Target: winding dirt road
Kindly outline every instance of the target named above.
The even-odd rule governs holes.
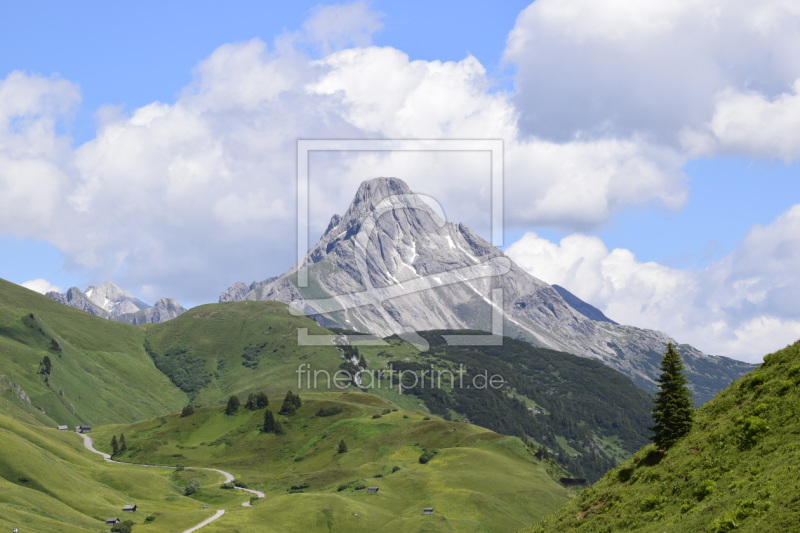
[[[174,466],[156,465],[134,463],[130,463],[113,460],[110,455],[96,449],[93,444],[93,440],[89,435],[80,433],[79,434],[83,439],[85,448],[90,451],[103,457],[106,461],[114,463],[121,464],[144,467],[163,468],[175,468]],[[223,509],[219,509],[214,515],[193,527],[184,531],[183,533],[192,533],[202,528],[220,518],[227,512]],[[201,467],[185,467],[186,469],[211,471],[216,472],[224,476],[224,483],[232,482],[235,478],[231,473],[220,469]],[[235,488],[255,495],[259,498],[264,498],[265,494],[263,492],[240,487]],[[246,507],[251,506],[250,500],[241,505]]]

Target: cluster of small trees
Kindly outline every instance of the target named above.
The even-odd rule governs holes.
[[[268,406],[269,402],[267,395],[263,392],[256,393],[249,393],[245,404],[245,408],[252,411],[258,410]]]
[[[282,406],[278,414],[289,416],[295,414],[297,408],[301,407],[302,403],[299,394],[294,394],[289,390],[286,395]]]
[[[279,412],[280,415],[289,416],[293,415],[302,404],[299,394],[295,394],[288,390],[281,408]],[[264,433],[273,433],[277,435],[285,433],[279,420],[276,419],[271,410],[266,409],[263,424],[261,430]]]
[[[124,434],[125,433],[121,433],[118,440],[116,435],[112,436],[111,443],[111,447],[112,451],[111,456],[116,456],[128,450],[128,448]]]
[[[270,409],[266,409],[263,422],[261,428],[261,432],[265,433],[284,434],[283,426]],[[286,416],[290,416],[294,414],[298,408],[302,406],[302,401],[299,395],[288,391],[278,414]],[[249,393],[245,402],[244,407],[249,410],[255,411],[269,406],[269,400],[265,392]],[[224,412],[227,415],[233,415],[237,413],[241,406],[241,401],[237,395],[231,395],[227,403]],[[193,410],[191,406],[187,406],[180,416],[189,416]]]
[[[263,392],[256,393],[249,393],[244,406],[247,409],[253,411],[261,409],[269,405],[269,401],[267,395]],[[228,401],[224,412],[227,415],[235,415],[241,406],[241,401],[237,395],[231,395]]]

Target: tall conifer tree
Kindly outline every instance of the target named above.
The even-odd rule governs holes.
[[[224,411],[226,415],[234,415],[238,410],[241,404],[239,398],[235,395],[231,395]]]
[[[271,433],[275,431],[275,426],[276,420],[275,422],[274,416],[271,410],[267,409],[265,413],[264,419],[261,431],[265,433]]]
[[[300,402],[299,399],[299,395],[295,400],[295,395],[290,391],[288,391],[285,397],[284,401],[280,410],[278,414],[285,415],[293,415]]]
[[[656,394],[652,415],[655,425],[650,429],[655,433],[650,439],[661,449],[668,449],[691,430],[693,419],[691,392],[687,385],[688,381],[684,372],[684,366],[680,355],[671,343],[669,343],[661,364],[662,373],[657,380],[660,389]]]

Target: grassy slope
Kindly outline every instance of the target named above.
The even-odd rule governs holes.
[[[248,301],[199,306],[166,323],[148,325],[144,327],[150,348],[157,354],[163,355],[174,349],[183,349],[199,371],[192,385],[196,386],[194,402],[197,406],[224,402],[230,394],[261,390],[274,394],[297,389],[297,367],[302,363],[309,363],[313,368],[335,372],[342,361],[338,351],[333,346],[298,346],[298,328],[308,328],[310,334],[319,334],[328,332],[306,317],[292,316],[285,305],[274,302],[256,302]],[[254,368],[242,365],[248,361],[242,356],[250,345]]]
[[[604,532],[630,531],[645,532],[760,532],[797,531],[800,523],[800,495],[797,491],[800,463],[800,342],[766,357],[762,366],[740,379],[699,410],[693,430],[660,460],[652,445],[644,448],[630,460],[608,474],[553,516],[529,530],[538,533],[561,531]]]
[[[186,397],[157,370],[143,348],[144,333],[141,329],[124,324],[107,321],[61,304],[17,285],[0,280],[0,408],[21,420],[51,425],[88,423],[93,424],[137,420],[173,410],[186,402]],[[51,374],[45,384],[43,375],[37,373],[45,354],[52,362]],[[52,348],[54,340],[60,347],[60,352]]]
[[[425,369],[450,369],[455,373],[462,363],[467,370],[465,385],[471,384],[470,374],[501,375],[508,385],[503,391],[451,388],[445,374],[443,391],[432,391],[430,387],[409,390],[400,398],[396,386],[390,389],[386,380],[369,391],[408,407],[419,406],[421,400],[431,412],[461,420],[467,417],[471,422],[500,432],[529,438],[548,447],[574,475],[596,481],[605,471],[626,459],[647,442],[649,435],[651,398],[624,375],[596,361],[561,352],[534,347],[523,341],[505,338],[502,347],[457,347],[444,345],[441,335],[461,332],[430,331],[421,333],[431,344],[430,351],[421,353],[408,343],[396,338],[390,338],[388,347],[358,347],[371,370],[386,370],[391,364],[396,369],[406,365],[417,365]],[[540,413],[532,416],[527,407],[536,408]]]
[[[131,451],[122,458],[138,462],[216,466],[233,472],[238,478],[268,494],[251,509],[233,510],[207,530],[211,532],[316,531],[514,531],[563,504],[571,495],[547,474],[547,465],[536,460],[518,438],[503,436],[473,425],[443,421],[419,411],[397,410],[373,417],[397,406],[376,396],[360,393],[303,393],[303,406],[291,417],[278,416],[287,432],[283,435],[261,434],[258,430],[264,410],[252,412],[242,409],[236,416],[224,416],[221,406],[199,409],[190,417],[165,416],[127,426],[109,426],[97,430],[98,445],[107,447],[112,434],[124,432]],[[342,413],[328,417],[314,417],[320,406],[341,406]],[[435,448],[440,451],[427,465],[418,463],[423,448]],[[303,493],[287,493],[292,484],[309,482]],[[378,495],[355,489],[358,484],[380,487]],[[276,413],[283,398],[272,396],[270,408]],[[350,451],[337,454],[339,439],[344,439]],[[421,509],[430,506],[437,510],[433,516],[422,516]]]
[[[219,489],[221,475],[210,472],[191,472],[192,477],[200,478],[203,486],[195,499],[182,496],[180,481],[171,469],[158,469],[110,464],[84,449],[81,438],[74,433],[24,424],[0,414],[0,498],[0,531],[10,531],[15,527],[26,533],[51,533],[55,531],[69,533],[107,531],[104,520],[111,517],[130,518],[141,524],[147,516],[156,515],[152,524],[137,526],[136,532],[181,531],[211,516],[212,510],[200,508],[204,502],[238,508],[246,498],[239,492],[234,495]],[[137,503],[140,509],[136,514],[123,516],[122,505]]]

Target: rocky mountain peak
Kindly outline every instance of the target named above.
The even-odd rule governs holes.
[[[391,210],[400,211],[408,211],[404,216],[417,217],[426,212],[430,217],[431,209],[416,195],[411,190],[403,180],[391,177],[380,177],[365,181],[360,185],[349,207],[343,216],[334,215],[324,235],[323,240],[327,237],[348,239],[357,234],[361,227],[362,223],[370,218],[380,218],[381,214]],[[380,213],[375,212],[380,206]]]
[[[105,282],[101,284],[89,286],[85,292],[76,287],[70,288],[65,294],[50,292],[45,295],[50,298],[64,304],[107,319],[134,324],[157,322],[162,322],[178,316],[186,310],[175,300],[168,298],[159,299],[154,306],[150,306],[111,282]]]
[[[526,340],[536,346],[568,352],[598,360],[628,375],[638,386],[652,392],[659,372],[660,358],[668,342],[679,344],[663,333],[616,324],[599,311],[562,288],[557,289],[522,270],[496,248],[465,225],[446,222],[399,178],[374,178],[361,184],[344,216],[334,215],[324,235],[310,251],[302,265],[307,268],[308,285],[298,285],[296,273],[299,265],[273,281],[250,285],[236,284],[223,294],[221,299],[277,300],[288,304],[295,310],[315,317],[322,325],[331,325],[384,337],[436,329],[494,331],[495,323],[501,321],[504,335]],[[719,357],[711,357],[690,346],[680,345],[693,387],[700,404],[752,366]]]
[[[52,291],[47,293],[46,296],[61,303],[100,317],[108,318],[108,312],[93,302],[77,287],[71,287],[63,294]]]
[[[365,205],[372,209],[382,200],[392,195],[413,194],[408,185],[401,179],[393,177],[378,177],[362,182],[356,193],[348,213],[353,209]]]
[[[88,287],[84,292],[87,298],[95,304],[114,316],[121,315],[127,313],[134,313],[144,309],[148,309],[149,305],[136,298],[113,283],[108,281],[99,285]]]
[[[467,241],[460,235],[459,226],[445,223],[420,195],[414,193],[402,179],[381,177],[368,180],[360,185],[344,216],[334,215],[325,233],[309,255],[309,263],[315,263],[332,254],[352,257],[355,252],[355,239],[361,239],[358,243],[358,253],[368,255],[368,261],[374,263],[374,269],[388,271],[391,277],[399,268],[413,268],[413,261],[426,262],[434,252],[441,254],[443,250],[456,249],[456,243],[463,247]],[[400,276],[407,277],[407,272]]]
[[[84,291],[87,296],[105,297],[111,299],[133,298],[134,297],[112,282],[107,281],[97,286],[91,285]]]

